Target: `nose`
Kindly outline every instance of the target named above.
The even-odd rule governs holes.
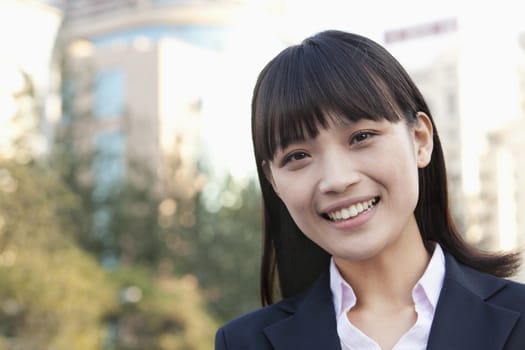
[[[355,167],[352,161],[346,157],[341,157],[337,154],[332,154],[331,156],[327,156],[322,163],[323,168],[321,172],[322,176],[319,182],[319,189],[321,193],[343,193],[351,186],[359,182],[361,178],[361,174]]]

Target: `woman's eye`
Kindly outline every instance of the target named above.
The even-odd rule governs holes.
[[[304,159],[308,157],[308,155],[306,152],[298,151],[300,152],[295,152],[290,154],[284,158],[283,163],[283,165],[285,165],[291,162],[298,161]]]
[[[351,141],[352,144],[359,143],[363,142],[375,135],[372,132],[368,131],[360,131],[352,136]]]

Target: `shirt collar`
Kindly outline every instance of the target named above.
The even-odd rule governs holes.
[[[330,263],[330,286],[336,315],[339,316],[343,312],[348,309],[354,306],[356,301],[355,293],[349,284],[344,280],[339,271],[332,256]]]
[[[415,303],[418,303],[416,296],[416,290],[422,290],[426,298],[434,310],[437,305],[445,273],[445,259],[443,251],[439,244],[435,243],[435,248],[430,261],[424,273],[415,286],[412,293]],[[330,264],[330,285],[335,311],[337,316],[353,307],[356,302],[356,297],[352,288],[342,277],[332,257]]]
[[[428,300],[434,309],[436,308],[443,283],[445,272],[445,257],[442,249],[439,244],[436,243],[432,257],[424,273],[414,288],[414,290],[420,286],[423,290]]]

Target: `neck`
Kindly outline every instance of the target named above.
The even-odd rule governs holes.
[[[430,256],[425,247],[414,219],[408,226],[408,230],[393,243],[378,254],[368,259],[357,261],[352,261],[336,258],[334,260],[342,276],[352,287],[357,298],[357,305],[367,307],[400,307],[413,304],[412,289],[423,274],[430,260]]]

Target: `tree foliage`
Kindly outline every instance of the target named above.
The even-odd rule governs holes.
[[[108,317],[109,322],[114,326],[115,334],[112,349],[125,349],[130,350],[149,349],[158,350],[185,349],[206,350],[211,348],[217,326],[215,322],[206,311],[206,302],[200,290],[195,277],[191,275],[179,277],[171,275],[153,274],[148,269],[132,266],[115,270],[112,274],[113,278],[121,286],[119,295],[120,307],[116,312]]]
[[[229,177],[222,183],[217,183],[213,194],[201,193],[195,201],[195,224],[185,230],[175,225],[165,229],[165,235],[173,237],[174,258],[175,270],[181,273],[194,273],[209,298],[210,308],[222,322],[258,307],[259,303],[258,285],[259,279],[259,264],[261,253],[261,220],[260,193],[257,185],[253,180],[243,183]]]
[[[206,311],[205,300],[193,275],[186,275],[181,277],[159,273],[150,266],[135,264],[119,266],[111,271],[104,270],[91,255],[78,247],[73,233],[77,226],[73,219],[80,215],[77,211],[81,210],[79,198],[67,189],[53,170],[36,164],[21,165],[4,159],[0,164],[0,282],[0,349],[70,349],[73,343],[76,349],[159,349],[210,349],[217,324]]]
[[[76,349],[94,349],[101,346],[103,337],[102,318],[111,309],[114,286],[91,256],[78,248],[72,238],[75,225],[64,213],[78,209],[78,199],[62,185],[55,173],[46,167],[35,164],[22,165],[10,160],[0,160],[0,282],[0,349],[70,349],[73,343]]]

